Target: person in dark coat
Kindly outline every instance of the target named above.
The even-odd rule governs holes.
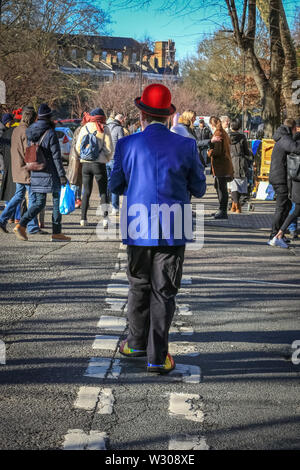
[[[0,192],[0,200],[7,202],[11,200],[14,195],[16,190],[16,186],[13,180],[12,174],[11,159],[11,139],[14,128],[13,129],[12,125],[14,121],[14,116],[9,113],[5,113],[2,118],[2,128],[0,133],[1,137],[0,142],[0,153],[2,154],[3,162],[3,171],[2,182]],[[20,220],[16,220],[20,217],[20,204],[18,204],[14,212],[10,214],[9,223],[17,222]],[[2,225],[0,228],[2,231],[7,232],[6,227]]]
[[[207,151],[209,148],[209,144],[212,137],[212,133],[208,126],[205,125],[205,121],[201,118],[199,121],[199,126],[195,128],[195,132],[197,137],[199,153],[201,162],[206,166],[207,162]]]
[[[125,123],[125,117],[121,114],[117,114],[114,120],[108,123],[107,125],[111,133],[112,142],[114,151],[119,138],[120,139],[125,136],[123,127]],[[113,208],[112,211],[112,215],[118,215],[119,211],[119,195],[112,193],[108,190],[108,195],[111,202]],[[113,169],[114,163],[113,157],[106,165],[108,181],[108,186],[110,182],[110,176]]]
[[[295,141],[293,137],[296,132],[296,122],[292,119],[286,119],[283,125],[278,128],[275,133],[274,136],[275,143],[271,157],[271,162],[269,180],[274,189],[276,197],[276,207],[269,239],[268,244],[272,246],[272,241],[277,234],[287,217],[292,206],[291,200],[289,198],[289,193],[287,175],[287,155],[290,153],[300,154],[300,140]]]
[[[7,233],[6,225],[9,219],[12,219],[19,205],[23,202],[27,190],[28,193],[29,205],[35,202],[35,195],[32,193],[30,185],[30,174],[26,167],[24,159],[26,146],[27,148],[26,130],[36,119],[36,113],[32,107],[24,107],[20,125],[14,128],[12,133],[10,150],[11,156],[11,167],[12,179],[16,186],[15,194],[12,196],[5,208],[0,217],[0,229]],[[37,233],[44,233],[39,228],[37,219],[35,217],[28,225],[28,232],[32,234]]]
[[[246,137],[243,133],[239,132],[240,126],[239,120],[233,120],[231,123],[231,129],[228,134],[230,139],[230,151],[234,173],[234,179],[229,185],[231,191],[232,203],[231,212],[241,213],[241,209],[240,198],[242,194],[247,194],[248,190],[248,170],[250,158],[250,153]]]
[[[53,201],[52,226],[52,234],[51,241],[70,241],[70,238],[61,233],[61,221],[62,217],[59,210],[60,189],[62,185],[67,184],[67,180],[62,162],[60,147],[54,124],[51,120],[52,112],[47,104],[43,104],[39,107],[38,114],[38,120],[27,129],[26,133],[28,144],[37,143],[42,147],[46,161],[46,168],[40,172],[34,171],[31,172],[31,190],[35,193],[36,203],[32,205],[22,217],[19,224],[15,227],[14,231],[19,239],[26,241],[28,239],[26,233],[26,227],[30,220],[39,214],[46,204],[47,193],[52,193]]]
[[[288,248],[288,246],[284,239],[284,235],[287,230],[291,225],[291,223],[295,223],[297,228],[297,219],[300,215],[300,166],[299,169],[297,176],[296,175],[297,180],[289,181],[290,190],[290,194],[293,205],[293,207],[289,214],[283,223],[280,229],[276,235],[273,240],[272,246],[279,246],[283,248]],[[300,132],[296,132],[294,135],[294,140],[300,142]]]

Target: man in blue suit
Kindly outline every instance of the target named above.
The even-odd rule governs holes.
[[[192,239],[191,226],[192,222],[190,201],[191,195],[200,198],[205,194],[206,184],[204,169],[199,158],[196,141],[181,136],[168,131],[169,117],[177,110],[171,102],[171,94],[167,87],[159,84],[152,84],[145,88],[141,98],[136,98],[135,105],[139,108],[142,132],[120,139],[116,145],[113,170],[111,175],[110,190],[117,194],[124,194],[121,216],[121,227],[123,243],[127,244],[128,262],[127,274],[129,282],[128,307],[129,335],[120,346],[119,352],[128,357],[147,356],[148,360],[147,372],[167,373],[175,368],[175,363],[168,351],[168,334],[175,310],[175,298],[181,283],[185,244]]]

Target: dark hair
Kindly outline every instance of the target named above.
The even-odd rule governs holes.
[[[200,119],[199,122],[199,124],[205,124],[205,121],[202,119]]]
[[[285,118],[284,125],[290,128],[294,128],[296,126],[296,122],[295,120],[291,118],[287,118],[286,120]]]
[[[163,123],[167,122],[169,116],[152,116],[145,113],[141,113],[143,114],[143,119],[149,123],[149,124],[153,122],[153,121],[157,121]]]
[[[238,131],[240,128],[241,127],[239,119],[235,119],[231,121],[231,129],[235,131]]]

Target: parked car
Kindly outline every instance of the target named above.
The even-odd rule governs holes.
[[[69,157],[73,135],[72,130],[68,127],[56,127],[55,130],[57,134],[59,140],[62,158],[64,162],[65,161],[67,162],[69,161]]]
[[[56,126],[65,127],[66,127],[70,128],[72,132],[74,132],[76,128],[80,125],[81,121],[82,120],[77,118],[75,119],[59,119],[54,121]]]

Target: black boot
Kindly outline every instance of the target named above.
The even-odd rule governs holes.
[[[214,216],[214,218],[219,220],[220,219],[228,219],[228,216],[226,211],[219,210]]]

